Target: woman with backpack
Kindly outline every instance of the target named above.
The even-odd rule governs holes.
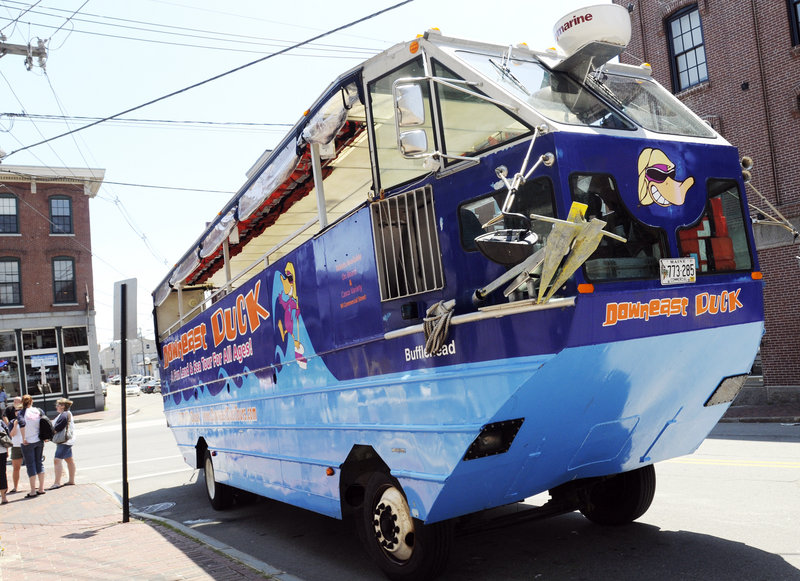
[[[42,411],[32,407],[32,397],[27,394],[22,397],[22,409],[18,414],[18,424],[22,434],[22,452],[30,484],[30,492],[26,495],[29,499],[45,493],[44,486],[45,476],[43,462],[43,449],[44,443],[40,438],[40,424],[42,420]],[[35,484],[38,476],[38,490]]]

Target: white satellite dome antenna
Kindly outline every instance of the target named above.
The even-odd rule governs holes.
[[[570,12],[557,21],[553,30],[557,45],[567,57],[574,55],[589,44],[596,43],[617,47],[619,54],[626,48],[631,38],[631,27],[630,18],[627,8],[614,4],[603,4],[590,6]]]

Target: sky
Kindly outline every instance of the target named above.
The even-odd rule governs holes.
[[[611,3],[586,0],[543,2],[511,0],[415,0],[298,49],[279,55],[122,116],[35,147],[28,146],[168,95],[397,4],[400,0],[353,0],[349,2],[306,0],[301,3],[270,0],[37,0],[0,0],[0,30],[8,43],[25,45],[45,39],[49,54],[43,68],[35,61],[29,71],[22,56],[10,55],[0,58],[0,148],[8,154],[2,164],[52,167],[97,168],[105,170],[105,182],[90,203],[97,341],[105,348],[113,339],[113,288],[115,281],[137,279],[137,325],[145,337],[153,337],[151,292],[245,181],[247,171],[265,150],[273,148],[333,79],[370,57],[436,26],[444,35],[508,44],[523,42],[538,50],[554,46],[552,24],[572,10],[588,5]]]

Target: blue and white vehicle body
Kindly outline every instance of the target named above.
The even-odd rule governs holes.
[[[737,150],[651,79],[650,69],[606,62],[625,48],[612,34],[593,39],[568,53],[463,41],[430,33],[394,47],[338,78],[228,203],[154,293],[165,415],[187,463],[205,469],[212,504],[223,505],[221,494],[238,488],[339,518],[371,507],[370,482],[378,472],[400,496],[384,502],[394,513],[409,512],[402,533],[425,527],[576,483],[592,483],[695,451],[724,413],[752,365],[763,331],[762,288]],[[442,566],[426,560],[417,571],[414,541],[400,539],[398,552],[376,509],[375,535],[385,542],[377,553],[392,578],[435,572]],[[582,507],[591,519],[591,494],[581,492]]]

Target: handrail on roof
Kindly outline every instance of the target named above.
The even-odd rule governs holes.
[[[289,131],[274,149],[271,154],[234,195],[188,249],[168,272],[152,293],[155,299],[161,289],[174,288],[170,283],[170,279],[177,268],[197,249],[224,217],[233,210],[237,210],[239,202],[261,176],[268,167],[277,161],[280,155],[292,144],[299,150],[309,144],[303,137],[303,131],[309,123],[334,94],[343,87],[355,83],[358,99],[364,103],[363,88],[360,81],[363,64],[341,75],[333,82],[327,88]]]
[[[278,243],[266,251],[258,258],[240,272],[230,279],[226,281],[224,285],[207,297],[187,313],[181,316],[163,332],[159,334],[159,339],[163,339],[169,336],[175,329],[179,328],[187,321],[192,319],[195,315],[197,311],[204,310],[207,303],[213,304],[216,297],[220,295],[225,296],[232,290],[233,284],[239,280],[263,262],[266,267],[269,264],[268,257],[278,251],[289,243],[295,238],[320,221],[318,217],[309,221],[286,237]],[[177,291],[180,293],[180,286]]]

